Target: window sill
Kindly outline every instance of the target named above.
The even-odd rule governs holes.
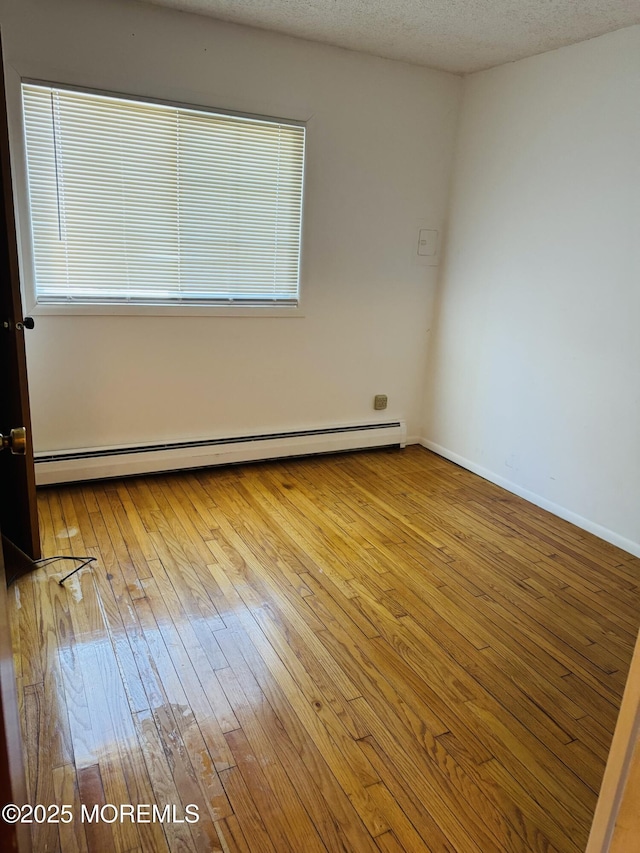
[[[206,306],[188,305],[183,306],[122,304],[118,305],[100,304],[36,304],[25,313],[34,316],[163,316],[180,317],[242,317],[265,318],[304,317],[301,307],[277,305],[273,306],[251,306],[229,305]]]

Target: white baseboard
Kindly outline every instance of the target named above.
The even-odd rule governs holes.
[[[628,552],[634,556],[640,557],[640,544],[624,537],[609,529],[600,525],[516,484],[438,444],[426,439],[420,439],[419,443],[426,448],[491,482],[513,493],[590,533]]]
[[[221,465],[225,464],[389,446],[405,447],[406,441],[406,424],[402,421],[378,423],[342,425],[262,435],[210,439],[161,445],[106,447],[35,453],[36,485],[46,485],[66,482],[108,478]]]

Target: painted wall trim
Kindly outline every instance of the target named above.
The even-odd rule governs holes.
[[[549,500],[514,483],[438,444],[427,439],[421,439],[419,443],[424,447],[474,473],[485,479],[573,524],[582,529],[628,552],[634,556],[640,557],[640,544],[624,537],[611,530],[577,514]]]
[[[35,453],[36,484],[40,485],[205,467],[234,463],[388,446],[404,447],[406,443],[406,425],[403,420],[380,423],[342,425],[257,435],[248,435],[152,445],[135,445],[77,449]]]

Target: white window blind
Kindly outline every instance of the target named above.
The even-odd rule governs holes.
[[[37,301],[41,303],[244,304],[298,304],[304,148],[304,126],[274,120],[232,116],[200,110],[26,83],[22,86]]]

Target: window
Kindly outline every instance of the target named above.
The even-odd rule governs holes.
[[[298,305],[304,146],[305,131],[303,125],[272,119],[223,114],[191,107],[170,105],[37,84],[22,84],[36,297],[38,304],[92,304],[292,306]]]

